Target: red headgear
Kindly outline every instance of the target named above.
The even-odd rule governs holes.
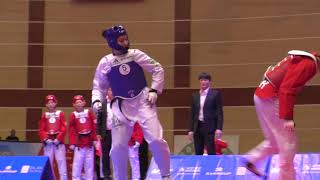
[[[74,96],[72,101],[73,105],[77,100],[85,101],[84,97],[81,95],[77,95],[75,96]]]
[[[49,100],[51,100],[56,103],[57,103],[57,99],[55,95],[47,95],[45,98],[45,103],[47,104]]]

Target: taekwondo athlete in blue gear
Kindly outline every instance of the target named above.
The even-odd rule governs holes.
[[[121,26],[114,26],[102,32],[103,37],[107,40],[109,46],[112,50],[112,54],[108,54],[101,59],[97,67],[93,81],[92,100],[92,106],[95,111],[101,110],[102,104],[105,100],[106,92],[110,86],[115,98],[111,106],[114,116],[112,126],[112,146],[110,154],[113,164],[113,174],[115,180],[127,180],[128,142],[131,136],[135,122],[139,123],[143,131],[146,140],[149,144],[149,147],[164,179],[170,179],[170,151],[167,143],[163,138],[163,130],[158,118],[157,109],[155,103],[159,94],[162,92],[164,84],[164,70],[160,64],[145,53],[137,49],[129,49],[129,40],[126,30]],[[151,87],[148,87],[144,73],[144,70],[150,73],[152,77]]]

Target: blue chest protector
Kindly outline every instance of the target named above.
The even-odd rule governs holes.
[[[117,65],[112,67],[111,70],[107,75],[108,78],[111,85],[111,87],[114,97],[128,98],[132,98],[138,95],[147,85],[147,83],[145,77],[144,72],[141,66],[139,66],[135,61],[131,61],[129,62]]]

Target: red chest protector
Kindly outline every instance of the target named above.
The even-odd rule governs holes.
[[[267,70],[264,75],[265,78],[277,89],[279,88],[281,84],[283,79],[285,76],[291,62],[291,61],[294,57],[293,55],[289,55],[278,63],[277,65],[273,66],[269,66]]]
[[[52,113],[48,112],[45,112],[46,126],[46,131],[49,133],[47,134],[53,135],[58,134],[60,131],[61,124],[60,121],[60,115],[61,111],[57,110],[57,111]]]
[[[288,52],[289,55],[278,63],[277,65],[268,67],[268,68],[264,75],[267,80],[278,90],[287,72],[289,67],[293,60],[295,61],[299,61],[303,59],[305,58],[303,57],[310,57],[307,59],[313,60],[316,64],[317,66],[317,60],[315,56],[314,55],[304,51],[296,50],[292,50]]]
[[[82,112],[73,112],[75,116],[75,122],[76,130],[78,134],[90,134],[93,128],[92,120],[91,120],[89,116],[89,112],[88,109],[86,109]]]

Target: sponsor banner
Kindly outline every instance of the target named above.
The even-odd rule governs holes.
[[[185,155],[191,155],[195,154],[194,147],[194,143],[189,140],[187,135],[175,135],[174,138],[174,154]],[[239,135],[224,135],[222,139],[224,141],[227,143],[228,147],[224,149],[222,149],[223,154],[238,154],[239,152]]]
[[[41,143],[18,142],[12,142],[0,141],[0,156],[32,156],[43,155],[43,144]],[[71,178],[71,173],[73,158],[73,151],[70,151],[68,147],[70,146],[66,144],[66,156],[68,173],[68,177]],[[59,176],[58,169],[56,161],[54,161],[53,166],[53,170],[56,177],[58,177]]]
[[[320,154],[296,154],[295,158],[294,159],[294,164],[296,172],[296,179],[299,180],[313,180],[320,179]],[[271,160],[270,162],[269,175],[270,179],[278,179],[279,171],[279,155],[274,155]]]
[[[258,178],[256,176],[247,170],[244,166],[245,156],[241,155],[210,155],[206,156],[188,155],[190,156],[182,155],[175,156],[171,156],[171,169],[170,167],[171,176],[173,180],[177,179],[190,180],[220,179],[233,180],[233,179],[242,180],[255,180]],[[160,172],[158,168],[153,159],[152,160],[148,172],[147,180],[160,180],[161,178]],[[267,172],[268,162],[269,164],[269,158],[264,161],[257,166],[262,171]]]
[[[54,180],[48,157],[44,156],[0,156],[0,179],[13,179],[17,180],[36,179],[40,179],[45,178],[43,179]]]

